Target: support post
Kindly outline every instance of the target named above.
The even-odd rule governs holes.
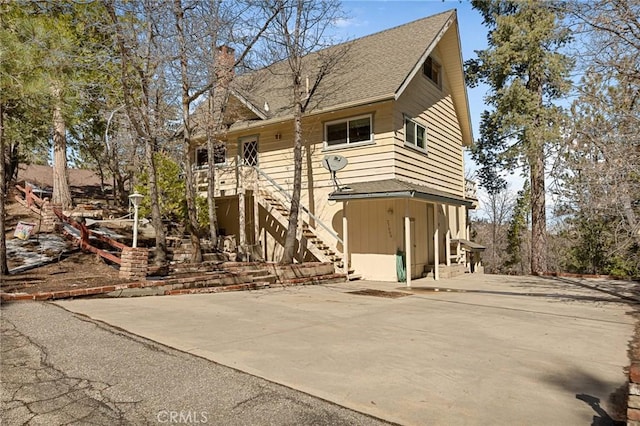
[[[347,208],[347,204],[346,200],[343,204],[343,215],[342,220],[343,230],[343,234],[342,238],[343,242],[343,263],[344,273],[348,275],[349,271],[349,248],[348,229]]]
[[[439,255],[440,251],[439,242],[439,204],[436,203],[434,206],[434,233],[433,237],[434,245],[434,278],[436,281],[439,280]]]
[[[446,225],[445,244],[445,249],[446,265],[449,267],[451,264],[451,228],[450,207],[447,205],[445,205],[445,221]]]
[[[252,255],[253,255],[253,250],[258,251],[260,238],[260,220],[259,207],[258,192],[257,184],[254,190],[253,195],[254,229],[254,234]],[[266,258],[263,259],[266,260]]]
[[[412,255],[411,251],[412,247],[411,234],[411,220],[409,216],[405,216],[405,248],[406,270],[406,285],[409,289],[411,287],[412,267]]]
[[[244,189],[239,189],[238,192],[239,223],[238,245],[243,256],[246,252],[246,209],[245,194]]]

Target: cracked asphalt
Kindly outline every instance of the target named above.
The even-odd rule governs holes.
[[[366,425],[389,424],[379,420],[309,395],[130,334],[48,303],[13,303],[0,306],[1,348],[0,381],[1,408],[0,425],[64,425],[71,424],[94,425],[185,424],[264,425]],[[213,322],[201,327],[217,327]]]

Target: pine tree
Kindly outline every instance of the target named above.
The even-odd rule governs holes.
[[[494,109],[483,113],[480,132],[481,136],[472,152],[474,159],[481,165],[480,178],[482,183],[490,187],[503,180],[496,174],[501,170],[513,171],[520,166],[528,170],[531,188],[531,215],[532,225],[531,270],[535,275],[546,272],[546,236],[545,179],[546,149],[561,139],[561,127],[565,118],[563,110],[552,102],[564,97],[570,88],[569,73],[573,65],[568,57],[559,52],[571,39],[568,30],[560,26],[561,17],[551,3],[528,0],[519,1],[485,0],[476,0],[471,3],[483,16],[485,25],[489,27],[488,48],[477,52],[478,57],[465,63],[468,82],[472,87],[482,82],[488,84],[491,90],[484,101]]]

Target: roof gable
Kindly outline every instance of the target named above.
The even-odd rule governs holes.
[[[394,98],[415,68],[420,66],[421,60],[455,18],[455,10],[451,10],[316,52],[303,58],[303,66],[307,71],[305,76],[309,78],[312,85],[317,69],[316,65],[322,55],[330,55],[340,49],[347,49],[345,54],[338,64],[322,82],[314,96],[313,110],[335,109],[352,104],[365,103],[377,100]],[[239,77],[234,80],[235,86],[252,104],[261,109],[265,104],[269,106],[269,111],[263,111],[273,118],[291,115],[291,88],[290,79],[287,75],[287,62],[281,61],[263,69]]]
[[[442,64],[449,78],[451,92],[462,134],[463,144],[469,146],[473,141],[471,123],[463,67],[456,9],[448,11],[318,51],[303,58],[303,76],[309,80],[308,85],[312,85],[323,55],[331,55],[339,51],[345,52],[335,68],[324,78],[313,97],[308,111],[314,113],[336,110],[384,100],[398,99],[421,68],[424,61],[438,44],[443,43],[446,47]],[[260,120],[281,121],[292,117],[291,86],[287,61],[280,61],[265,68],[236,77],[232,83],[238,97],[253,114],[250,120],[257,116]]]

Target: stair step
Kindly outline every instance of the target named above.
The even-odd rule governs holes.
[[[267,275],[254,276],[253,281],[255,283],[259,283],[263,282],[267,283],[272,284],[276,283],[277,279],[276,275],[269,274]]]
[[[353,281],[362,279],[362,275],[358,274],[348,274],[347,278],[348,278],[349,281]]]

